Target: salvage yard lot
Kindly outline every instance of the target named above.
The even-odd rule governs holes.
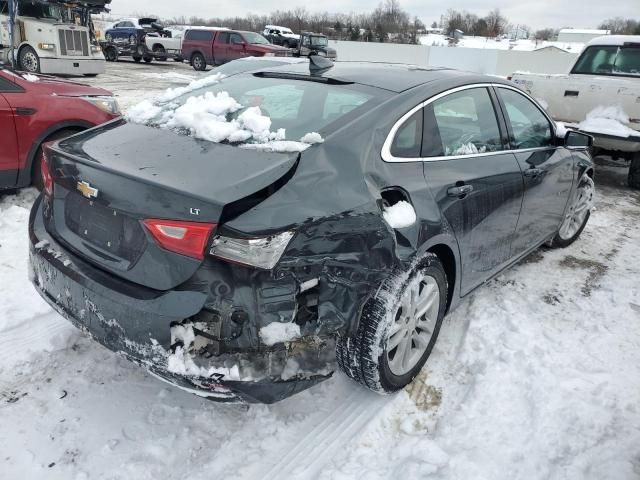
[[[640,477],[640,194],[625,187],[626,170],[607,159],[597,159],[597,206],[580,240],[565,250],[540,249],[519,265],[483,286],[446,318],[436,349],[414,386],[396,396],[379,396],[357,386],[338,373],[329,381],[273,406],[228,406],[212,403],[164,384],[85,337],[42,302],[27,280],[27,220],[36,192],[30,188],[13,195],[0,196],[0,473],[2,478],[106,479],[219,478],[383,479],[387,478],[534,479],[630,479]],[[141,65],[126,61],[107,65],[107,73],[89,81],[116,93],[123,109],[203,75],[184,64],[170,62]]]

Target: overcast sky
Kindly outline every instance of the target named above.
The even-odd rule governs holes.
[[[617,16],[640,19],[640,0],[460,0],[446,3],[439,0],[401,0],[401,6],[412,15],[416,16],[429,25],[449,8],[464,9],[479,15],[483,15],[497,6],[513,24],[524,23],[536,29],[547,27],[557,28],[561,27],[590,28],[596,27],[602,20]],[[305,2],[289,2],[254,0],[179,0],[112,0],[112,12],[122,16],[137,13],[152,13],[161,17],[186,16],[210,17],[243,15],[249,13],[265,14],[277,9],[285,9],[289,6],[304,6],[310,11],[318,10],[333,12],[364,12],[371,11],[379,4],[381,0],[325,0],[315,3],[322,6],[317,9]]]

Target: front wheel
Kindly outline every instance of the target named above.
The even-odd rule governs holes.
[[[410,272],[391,276],[367,302],[363,309],[356,335],[339,338],[336,349],[338,365],[350,378],[372,390],[381,393],[390,393],[400,390],[410,383],[421,370],[434,348],[446,310],[448,289],[445,270],[437,256],[429,253],[421,263]]]
[[[564,220],[552,242],[552,247],[566,248],[577,240],[586,226],[590,217],[591,209],[593,205],[595,194],[595,185],[593,180],[586,172],[581,178],[573,197],[567,207]]]
[[[153,57],[151,57],[145,56],[143,59],[145,63],[151,63],[153,59]]]
[[[23,47],[20,51],[19,56],[19,64],[21,69],[29,73],[40,73],[40,61],[39,57],[33,48],[27,45]]]
[[[628,183],[630,187],[636,189],[640,189],[640,152],[637,152],[632,159],[631,162],[628,175]]]
[[[109,62],[116,62],[118,59],[118,50],[114,47],[108,47],[104,49],[104,52],[105,60]]]
[[[157,45],[153,47],[153,52],[155,55],[155,59],[158,61],[166,61],[167,59],[166,55],[166,51],[163,46],[159,45]]]
[[[203,55],[198,53],[197,53],[193,55],[191,63],[192,63],[193,68],[197,71],[205,71],[206,69],[206,61]]]
[[[138,63],[141,62],[142,58],[141,56],[134,56],[132,57],[134,61],[134,62]]]

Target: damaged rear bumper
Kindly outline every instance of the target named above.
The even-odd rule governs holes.
[[[335,359],[333,338],[302,338],[292,342],[252,351],[208,355],[194,359],[206,375],[181,373],[169,368],[169,360],[174,353],[172,349],[171,325],[187,321],[201,312],[207,299],[205,292],[174,290],[165,292],[153,290],[123,281],[94,267],[68,251],[49,235],[43,224],[42,196],[33,207],[29,224],[30,248],[30,279],[39,293],[55,310],[108,349],[119,353],[145,368],[156,377],[197,395],[224,402],[273,403],[306,389],[330,377],[332,373]]]

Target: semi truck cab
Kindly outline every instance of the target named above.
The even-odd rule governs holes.
[[[74,24],[66,19],[66,7],[54,3],[20,2],[14,33],[14,52],[16,63],[19,69],[32,73],[93,76],[104,72],[105,60],[101,48],[92,42],[89,27]],[[0,57],[8,63],[10,54],[10,30],[7,0],[0,0]]]

